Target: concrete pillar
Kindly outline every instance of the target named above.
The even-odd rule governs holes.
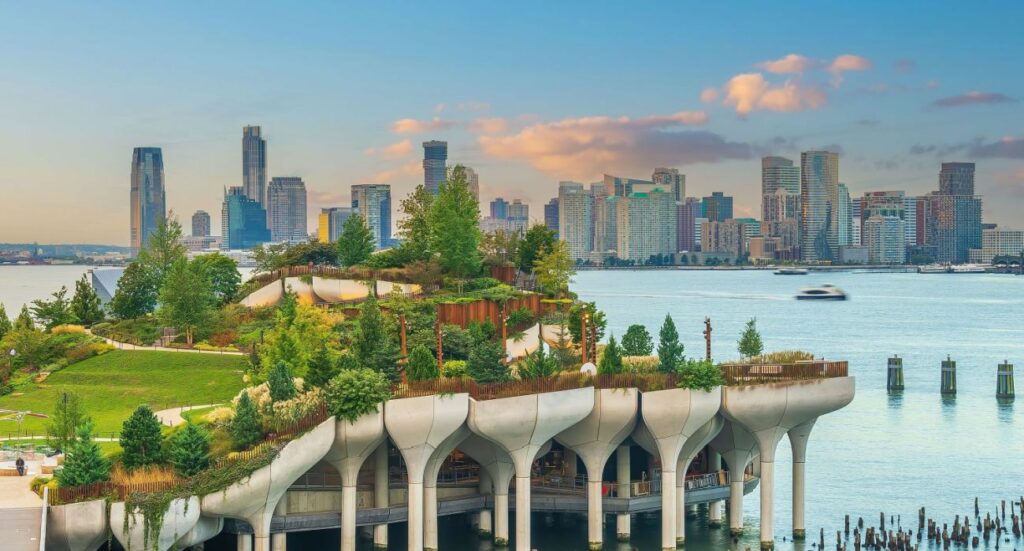
[[[806,538],[805,525],[805,478],[806,450],[810,433],[815,423],[816,417],[788,431],[793,457],[792,491],[793,503],[793,539],[802,540]]]
[[[617,495],[620,497],[630,497],[631,493],[630,466],[630,445],[622,445],[617,448],[616,456],[617,464]],[[616,524],[616,533],[618,541],[623,542],[629,541],[631,528],[630,529],[631,518],[628,513],[621,513],[617,515]]]
[[[760,539],[762,551],[771,551],[774,547],[774,532],[773,528],[774,516],[773,502],[774,484],[774,461],[766,461],[763,457],[761,461],[760,490]]]
[[[374,507],[380,508],[389,506],[389,485],[388,458],[389,450],[387,440],[376,449],[374,457]],[[387,549],[388,543],[388,525],[386,523],[373,526],[373,544],[375,549]]]
[[[576,452],[565,446],[563,456],[564,472],[565,476],[574,477],[577,475],[577,456]]]
[[[280,532],[278,533],[273,533],[271,536],[271,547],[272,551],[286,551],[287,547],[287,534],[284,532]]]
[[[502,491],[502,489],[496,489],[494,499],[495,503],[494,514],[494,542],[496,546],[503,547],[507,547],[509,543],[509,518],[508,493],[507,488]]]
[[[253,541],[252,534],[239,533],[236,537],[237,547],[237,551],[252,551],[252,547]]]
[[[743,530],[743,508],[744,486],[743,473],[730,471],[729,498],[729,523],[731,535],[738,536],[742,534]]]
[[[434,551],[438,550],[437,489],[435,484],[427,484],[424,487],[423,515],[424,517],[424,549]]]
[[[531,551],[530,543],[531,539],[531,481],[530,476],[520,476],[518,472],[515,479],[516,489],[516,551]],[[526,473],[529,474],[529,468]]]
[[[708,519],[709,528],[718,528],[722,526],[722,501],[715,501],[709,504]],[[722,456],[717,452],[713,451],[709,451],[710,465],[711,472],[719,473],[722,468]]]
[[[674,550],[677,546],[677,536],[676,532],[677,516],[677,494],[675,465],[671,466],[670,470],[664,470],[667,466],[663,465],[661,482],[662,498],[662,531],[661,546],[662,550]]]
[[[341,497],[341,547],[342,551],[355,551],[356,547],[356,535],[357,531],[356,524],[357,492],[357,486],[344,484],[342,488]]]
[[[599,474],[597,478],[593,478],[593,474],[588,470],[587,490],[588,506],[588,512],[587,516],[588,524],[588,541],[589,549],[593,551],[600,551],[603,546],[603,523],[604,517],[602,504],[602,481]]]
[[[493,531],[491,511],[486,509],[479,512],[478,533],[481,537],[490,537]]]
[[[424,530],[424,548],[433,551],[438,550],[437,480],[441,466],[448,457],[455,449],[458,444],[468,436],[470,431],[467,427],[462,426],[447,437],[440,443],[431,455],[424,473],[424,497],[423,508]]]

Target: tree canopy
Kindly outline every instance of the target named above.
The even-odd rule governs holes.
[[[238,263],[233,259],[221,253],[202,254],[191,261],[199,271],[203,272],[210,281],[213,293],[218,303],[222,305],[231,302],[235,296],[241,283],[241,275],[238,269]]]
[[[537,259],[551,250],[554,245],[558,242],[557,234],[552,230],[543,224],[535,224],[527,230],[516,251],[515,262],[520,270],[528,273],[534,271]]]
[[[164,284],[160,292],[160,318],[166,324],[172,326],[185,333],[187,345],[191,346],[196,331],[208,326],[215,313],[217,299],[212,282],[201,264],[181,258],[172,265],[166,275]]]
[[[479,248],[480,235],[478,202],[469,189],[465,167],[457,165],[448,170],[447,180],[441,184],[439,193],[431,209],[431,231],[430,248],[438,253],[441,266],[455,277],[469,277],[479,272],[481,262]]]
[[[58,291],[52,293],[52,300],[38,299],[32,301],[32,312],[35,318],[41,322],[46,330],[49,330],[56,326],[78,322],[78,320],[71,311],[71,303],[67,296],[68,289],[63,285]]]
[[[622,348],[625,355],[630,356],[649,356],[653,350],[653,341],[651,336],[644,325],[635,324],[628,327],[622,339]]]
[[[613,334],[609,339],[608,343],[605,347],[598,364],[598,373],[603,375],[608,374],[620,374],[624,370],[621,353]]]
[[[678,365],[683,359],[684,347],[679,341],[679,336],[674,322],[669,314],[666,314],[665,320],[660,330],[659,335],[658,353],[659,361],[658,371],[664,373],[671,373],[675,371]]]
[[[157,279],[143,263],[137,261],[129,264],[119,279],[117,289],[107,307],[117,319],[132,319],[142,317],[154,311],[156,307],[159,288]]]
[[[76,282],[74,295],[71,300],[70,309],[73,316],[81,323],[85,325],[92,325],[103,320],[104,317],[100,299],[89,282],[87,276],[83,274],[82,278]]]
[[[555,241],[549,249],[543,251],[534,262],[533,270],[537,277],[537,281],[543,289],[560,298],[565,296],[568,292],[572,276],[575,272],[574,263],[569,253],[568,244],[564,241]]]
[[[398,234],[404,240],[400,248],[410,260],[428,260],[431,256],[431,227],[432,209],[435,198],[433,194],[421,184],[408,196],[402,200],[400,208],[403,215],[402,219],[398,222]]]
[[[748,358],[760,355],[763,351],[763,344],[761,336],[756,327],[756,318],[752,318],[746,324],[745,329],[737,343],[737,347],[740,354],[744,357]]]
[[[348,267],[363,263],[372,256],[375,246],[374,237],[362,215],[351,215],[344,223],[342,232],[337,242],[338,257],[340,262],[343,266]]]

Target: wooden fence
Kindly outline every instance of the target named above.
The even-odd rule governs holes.
[[[841,377],[846,377],[848,373],[848,363],[844,361],[835,361],[815,360],[811,361],[782,364],[746,364],[724,365],[720,366],[728,385],[765,384],[798,380],[808,380]]]
[[[495,327],[501,327],[502,305],[496,301],[483,299],[472,302],[454,303],[447,304],[443,303],[437,305],[437,318],[443,324],[451,324],[466,328],[471,322],[482,323],[489,320]],[[536,319],[559,308],[557,303],[543,301],[543,296],[539,294],[527,294],[520,298],[509,299],[505,304],[505,314],[507,315],[513,311],[525,308],[531,311]]]

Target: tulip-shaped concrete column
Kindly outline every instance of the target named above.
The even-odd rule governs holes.
[[[716,388],[709,392],[689,389],[674,389],[646,392],[641,395],[641,414],[644,425],[654,441],[662,467],[662,550],[676,549],[676,468],[678,459],[685,444],[701,427],[715,416],[721,404],[721,391]]]
[[[486,474],[494,496],[493,536],[496,546],[507,546],[509,541],[508,520],[509,513],[508,498],[509,485],[515,474],[515,465],[509,455],[502,448],[487,440],[475,434],[471,434],[457,447],[478,463]],[[481,516],[481,531],[484,530],[483,516]],[[485,482],[481,480],[481,488]],[[484,511],[482,515],[488,513]]]
[[[601,550],[603,542],[602,476],[607,459],[629,435],[635,427],[638,410],[638,392],[636,388],[624,389],[594,389],[594,407],[585,419],[559,434],[555,439],[573,452],[573,462],[577,455],[584,463],[587,474],[588,517],[588,538],[590,550]]]
[[[141,511],[128,511],[124,502],[115,502],[110,505],[110,527],[114,537],[120,542],[125,549],[142,549],[156,551],[165,551],[171,548],[181,535],[191,531],[198,521],[200,514],[198,497],[194,497],[171,500],[158,527],[148,527]]]
[[[336,421],[334,442],[323,460],[332,465],[340,474],[342,481],[341,522],[341,551],[356,551],[356,503],[358,474],[364,462],[386,440],[383,411],[376,411],[361,416],[353,421],[342,419]]]
[[[427,464],[424,475],[424,549],[434,551],[438,550],[438,513],[437,490],[437,480],[440,469],[445,460],[470,433],[469,429],[464,424],[445,439],[435,450]]]
[[[218,535],[223,530],[224,519],[221,517],[208,517],[200,516],[198,521],[193,528],[178,539],[172,548],[175,549],[187,549],[194,546],[198,546]]]
[[[754,458],[758,450],[758,444],[752,434],[741,426],[731,421],[727,420],[719,433],[710,443],[711,448],[716,451],[727,464],[729,473],[729,519],[730,531],[733,536],[739,536],[743,531],[743,515],[744,473],[747,466]]]
[[[722,501],[714,501],[709,504],[708,515],[708,524],[710,528],[717,528],[721,527]],[[722,467],[721,455],[715,451],[710,451],[709,456],[709,467],[712,471],[717,473],[721,471]]]
[[[624,497],[629,498],[631,495],[631,486],[630,473],[631,469],[630,460],[630,447],[628,443],[618,447],[616,451],[616,492],[618,497]],[[616,533],[617,541],[622,542],[628,542],[631,536],[631,517],[629,513],[619,513],[616,519]]]
[[[472,431],[502,448],[512,458],[516,473],[516,550],[530,551],[530,513],[531,509],[530,486],[531,465],[543,445],[557,434],[584,419],[594,407],[594,392],[591,387],[571,390],[482,401],[470,400],[469,426]]]
[[[202,497],[201,509],[205,515],[245,519],[253,527],[255,551],[270,551],[270,525],[275,509],[289,487],[300,477],[324,457],[331,447],[335,434],[335,418],[331,417],[313,429],[287,444],[270,464],[255,471],[248,477],[222,490]]]
[[[389,455],[389,445],[386,438],[374,453],[374,508],[388,507],[390,498],[388,463]],[[388,543],[388,526],[386,522],[373,526],[373,544],[375,549],[387,549]]]
[[[802,540],[806,538],[805,525],[805,471],[807,442],[817,418],[815,418],[789,430],[788,434],[792,451],[792,488],[793,510],[793,537],[797,540]]]
[[[774,514],[773,503],[774,481],[774,456],[778,442],[790,429],[847,405],[854,397],[854,380],[850,377],[844,377],[758,385],[725,387],[723,394],[723,413],[731,420],[741,425],[751,433],[757,441],[760,455],[761,547],[766,550],[774,548]]]
[[[424,528],[423,519],[423,483],[426,467],[435,450],[450,436],[464,424],[467,416],[469,399],[466,393],[444,396],[437,395],[391,400],[386,403],[384,409],[384,422],[388,433],[402,455],[406,465],[408,481],[408,550],[413,551],[422,551]]]
[[[681,450],[676,469],[677,504],[676,511],[676,539],[677,547],[683,545],[685,538],[686,505],[685,500],[685,476],[690,464],[696,456],[721,430],[724,424],[724,418],[716,414],[712,419],[699,428],[686,442]]]

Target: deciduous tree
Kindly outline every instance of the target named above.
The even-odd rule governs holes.
[[[108,306],[109,311],[117,318],[124,320],[142,317],[154,311],[156,307],[159,288],[156,279],[143,263],[136,261],[129,264],[118,281],[117,289]]]
[[[428,260],[431,256],[431,214],[435,196],[422,185],[418,185],[414,191],[401,202],[400,210],[404,216],[398,223],[399,234],[403,240],[401,247],[411,260]]]
[[[533,270],[537,277],[537,281],[543,289],[559,298],[563,297],[568,292],[571,279],[575,272],[574,265],[569,253],[568,244],[564,241],[557,241],[547,250],[541,253],[534,262]]]
[[[86,275],[83,275],[81,279],[76,282],[74,295],[71,300],[70,309],[73,316],[77,318],[78,322],[88,326],[99,322],[103,320],[103,313],[100,299],[89,282]]]
[[[185,333],[187,345],[191,346],[196,331],[207,326],[213,318],[217,300],[211,280],[200,265],[182,258],[172,265],[166,275],[165,280],[160,292],[160,318],[164,323],[175,327]]]
[[[515,262],[520,270],[528,273],[534,271],[536,260],[546,253],[551,250],[554,245],[558,240],[556,233],[542,224],[533,224],[526,232],[517,249]]]
[[[222,305],[231,302],[235,297],[241,282],[241,276],[238,269],[238,263],[233,259],[223,254],[217,253],[200,255],[191,261],[210,280],[213,293],[218,303]]]
[[[478,201],[469,190],[465,168],[459,164],[448,171],[447,180],[441,184],[439,193],[431,209],[431,231],[430,248],[438,253],[441,266],[449,273],[457,277],[466,277],[476,274],[480,268],[480,259],[479,244],[480,238]]]
[[[35,318],[41,322],[47,331],[56,326],[72,323],[78,321],[72,312],[71,307],[71,303],[67,296],[67,288],[63,286],[57,291],[51,294],[53,300],[38,299],[32,301],[32,312]]]
[[[635,324],[628,327],[622,339],[622,350],[626,356],[649,356],[653,350],[653,341],[651,336],[644,325]]]

